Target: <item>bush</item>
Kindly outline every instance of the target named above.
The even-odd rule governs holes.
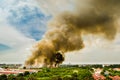
[[[27,80],[37,80],[37,78],[31,75],[32,76],[29,76]]]
[[[25,71],[24,74],[24,76],[30,75],[30,72],[29,71]]]
[[[8,80],[16,80],[16,79],[15,75],[11,74],[9,75],[8,76]]]
[[[1,74],[3,75],[0,75],[0,80],[7,80],[7,76],[5,74]]]
[[[50,69],[48,68],[43,68],[42,71],[45,72],[50,72]]]
[[[52,77],[51,80],[61,80],[63,79],[59,76],[55,76],[57,77]]]
[[[66,76],[62,78],[64,79],[62,80],[73,80],[72,77],[68,76]]]
[[[83,69],[79,71],[78,75],[78,79],[81,80],[93,80],[93,79],[92,75],[90,71],[86,69]]]
[[[16,77],[16,80],[27,80],[23,77]]]
[[[20,73],[16,76],[19,77],[23,77],[24,76],[23,73]]]
[[[73,73],[72,76],[72,80],[80,80],[78,78],[78,74],[77,73]]]

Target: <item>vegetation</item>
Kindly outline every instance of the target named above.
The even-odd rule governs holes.
[[[93,80],[91,72],[87,69],[80,68],[76,67],[78,68],[72,67],[68,68],[43,68],[42,71],[38,71],[37,73],[31,73],[31,74],[27,71],[23,73],[19,73],[17,76],[13,75],[10,75],[6,77],[4,74],[4,76],[2,75],[0,76],[0,80]]]
[[[110,76],[120,76],[120,71],[116,71],[112,69],[115,69],[113,68],[120,67],[119,65],[113,65],[102,67],[102,65],[92,65],[80,66],[80,67],[76,65],[74,66],[64,67],[64,66],[57,68],[46,68],[38,69],[40,70],[36,73],[31,73],[27,71],[23,72],[25,73],[20,73],[17,75],[12,75],[12,74],[7,76],[3,74],[4,75],[0,75],[0,80],[94,80],[92,74],[93,72],[94,74],[94,69],[99,68],[103,69],[102,70],[101,75],[105,76],[106,78],[106,80],[111,80]]]
[[[0,80],[7,80],[7,76],[4,74],[2,75],[0,75]]]

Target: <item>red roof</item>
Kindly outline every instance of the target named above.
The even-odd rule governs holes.
[[[120,80],[120,76],[108,76],[113,80]]]
[[[22,72],[14,71],[0,71],[0,74],[17,74]]]
[[[102,75],[98,74],[100,75],[94,74],[93,75],[94,80],[105,80],[106,78]]]

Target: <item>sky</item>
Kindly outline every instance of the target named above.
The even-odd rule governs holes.
[[[47,30],[48,23],[53,17],[61,12],[69,10],[70,11],[72,11],[74,8],[74,0],[0,0],[0,63],[24,63],[24,62],[31,53],[31,49],[34,44],[40,40],[41,40]],[[82,64],[91,63],[113,63],[120,63],[120,39],[120,34],[117,34],[115,39],[112,41],[108,41],[106,40],[102,37],[95,36],[93,35],[89,35],[83,36],[84,41],[85,45],[85,48],[79,51],[69,52],[71,53],[66,53],[65,63],[72,63],[74,64],[79,63],[77,64],[84,63]]]

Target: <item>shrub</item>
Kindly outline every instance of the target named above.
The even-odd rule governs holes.
[[[37,80],[37,78],[31,75],[30,75],[27,80]]]
[[[8,80],[16,80],[16,79],[15,75],[11,74],[9,75],[8,76]]]
[[[16,80],[27,80],[23,77],[16,77]]]
[[[63,79],[59,76],[55,76],[57,77],[52,77],[51,80],[61,80]]]
[[[16,76],[19,77],[23,77],[24,76],[23,73],[20,73]]]
[[[1,74],[3,75],[0,75],[0,80],[7,80],[7,76],[5,74]]]
[[[83,69],[79,71],[78,75],[78,79],[81,80],[93,80],[93,79],[92,75],[90,71],[86,69]]]
[[[30,75],[30,72],[29,71],[25,71],[24,74],[24,76]]]

